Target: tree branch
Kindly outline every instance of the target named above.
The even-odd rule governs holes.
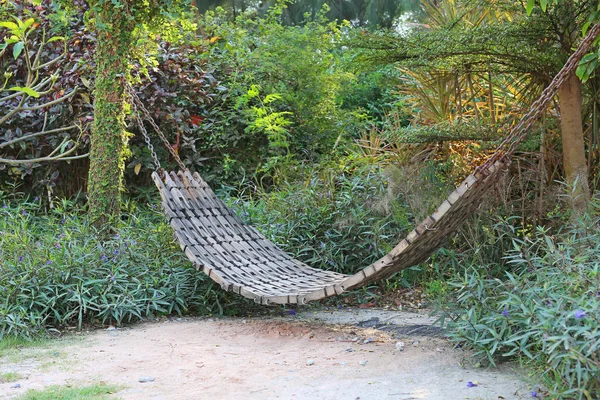
[[[89,152],[84,154],[75,156],[67,157],[55,156],[57,157],[44,157],[32,159],[22,160],[5,159],[0,157],[0,163],[11,165],[18,165],[43,162],[63,161],[67,161],[85,158],[89,156]]]
[[[75,87],[72,92],[60,98],[43,104],[30,107],[21,107],[22,112],[23,111],[32,111],[51,106],[60,103],[65,100],[71,97],[78,91],[78,87]]]
[[[0,144],[0,148],[7,147],[24,140],[31,139],[35,137],[53,133],[63,132],[79,127],[76,125],[71,125],[71,126],[44,131],[37,132],[32,134],[28,134],[11,140]]]

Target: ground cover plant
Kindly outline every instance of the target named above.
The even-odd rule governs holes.
[[[400,196],[388,195],[385,183],[386,177],[381,167],[375,166],[360,171],[334,173],[332,167],[327,170],[314,169],[307,172],[305,180],[278,185],[277,191],[255,193],[251,198],[232,199],[232,204],[248,223],[256,227],[294,256],[312,266],[336,271],[341,273],[352,274],[370,264],[389,252],[399,239],[411,229],[411,211]]]
[[[71,326],[81,329],[84,324],[119,324],[166,315],[194,312],[203,313],[221,313],[228,302],[203,275],[198,273],[180,251],[161,214],[152,209],[131,209],[110,239],[101,240],[81,209],[67,201],[56,203],[48,212],[38,198],[17,202],[4,196],[0,202],[0,289],[3,294],[0,305],[0,338],[20,337],[33,338],[46,331]]]
[[[449,326],[449,337],[455,342],[468,345],[476,350],[476,354],[492,362],[513,357],[534,366],[553,398],[597,398],[600,394],[600,266],[597,255],[600,238],[595,219],[584,226],[578,226],[553,234],[541,227],[525,236],[513,230],[511,237],[513,248],[506,253],[506,268],[499,274],[492,274],[495,265],[470,265],[447,283],[455,291],[456,301]]]

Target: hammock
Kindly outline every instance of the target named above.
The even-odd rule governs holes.
[[[595,38],[600,32],[600,23],[591,29],[576,51],[531,108],[512,129],[493,155],[462,182],[434,212],[422,222],[385,256],[352,276],[313,268],[295,259],[268,240],[258,231],[244,222],[216,196],[199,174],[188,171],[130,86],[126,89],[132,98],[133,110],[157,167],[152,177],[160,193],[165,213],[183,251],[192,262],[225,290],[234,292],[262,304],[301,304],[339,294],[370,282],[388,277],[397,272],[427,260],[478,208],[482,199],[499,179],[510,163],[510,158],[535,121],[547,107],[563,82],[576,68],[582,56],[586,54]],[[168,173],[162,170],[137,109],[142,111],[180,166],[181,171]]]

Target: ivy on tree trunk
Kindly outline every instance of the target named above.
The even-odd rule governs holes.
[[[128,137],[125,130],[124,117],[125,88],[128,60],[130,52],[132,24],[124,8],[111,1],[101,0],[96,5],[96,19],[95,23],[97,34],[96,61],[97,65],[95,90],[94,117],[91,139],[90,166],[88,184],[88,196],[89,216],[93,225],[100,229],[110,227],[119,210],[125,158],[128,152],[127,145]]]

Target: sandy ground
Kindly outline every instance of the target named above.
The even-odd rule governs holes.
[[[11,388],[14,383],[0,383],[0,399],[11,399],[29,389],[38,389],[50,385],[80,385],[103,382],[124,387],[114,397],[128,400],[149,399],[310,399],[531,399],[530,388],[510,369],[463,368],[464,364],[472,365],[467,352],[454,349],[442,337],[420,335],[420,327],[431,323],[432,319],[424,315],[370,310],[331,311],[313,311],[280,318],[179,319],[140,324],[127,328],[100,330],[91,333],[78,340],[53,343],[49,349],[23,349],[16,357],[5,355],[0,358],[0,372],[16,371],[21,375],[20,388]],[[356,327],[362,320],[361,326],[369,326],[377,320],[381,329]],[[403,352],[396,349],[399,340],[405,343]],[[138,382],[145,377],[155,378],[152,382]],[[400,334],[387,328],[402,328]],[[468,388],[469,380],[477,385]]]

